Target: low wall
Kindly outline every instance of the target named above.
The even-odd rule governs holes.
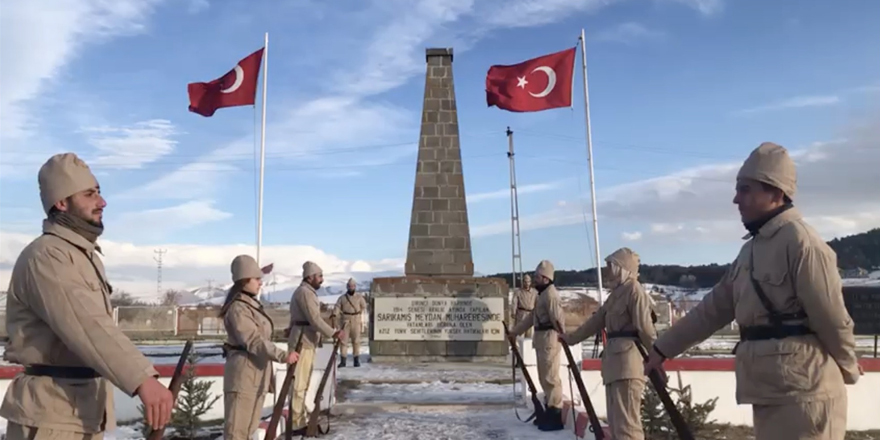
[[[224,364],[220,363],[196,364],[196,374],[200,380],[206,380],[212,382],[210,394],[221,397],[201,419],[205,420],[220,420],[224,419],[223,390],[223,384]],[[314,407],[315,395],[332,352],[332,345],[326,345],[317,349],[305,402],[307,408],[310,412]],[[136,397],[128,396],[118,389],[114,389],[114,397],[115,403],[114,407],[118,423],[134,422],[142,418],[137,408],[141,401]],[[0,396],[5,395],[11,380],[23,370],[20,366],[0,366]],[[336,363],[334,362],[322,400],[322,408],[328,408],[335,403]],[[169,384],[175,368],[174,364],[155,365],[161,376],[159,380],[167,386]],[[287,366],[275,363],[274,367],[275,373],[275,390],[280,391],[286,374]],[[276,394],[267,394],[265,399],[263,412],[264,422],[268,421],[276,399]],[[287,343],[275,343],[281,348],[286,350]],[[260,431],[260,440],[264,439],[263,431]],[[283,419],[279,426],[284,427]]]
[[[690,385],[694,402],[703,402],[718,397],[715,409],[709,417],[719,423],[753,426],[751,405],[738,405],[735,399],[736,380],[734,370],[734,357],[726,358],[683,358],[667,361],[665,367],[669,377],[669,386],[678,387],[678,372],[684,385]],[[877,417],[880,402],[880,359],[862,358],[860,362],[866,372],[855,385],[847,386],[848,398],[848,407],[847,430],[880,430],[880,417]],[[605,392],[601,376],[601,361],[597,359],[586,359],[581,361],[581,375],[591,401],[599,417],[606,417]],[[519,338],[519,346],[525,363],[543,402],[543,393],[537,373],[535,352],[529,338]],[[572,383],[574,398],[569,387],[567,363],[564,353],[561,352],[560,378],[562,379],[565,400],[571,400],[579,406],[580,400],[576,386]],[[527,391],[523,396],[525,403],[530,404]],[[524,378],[521,386],[527,390]],[[577,357],[577,349],[573,354]]]

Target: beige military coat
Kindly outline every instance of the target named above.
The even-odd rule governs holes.
[[[322,319],[320,311],[320,303],[313,287],[304,281],[294,292],[290,305],[290,320],[289,346],[293,349],[298,340],[300,333],[304,333],[302,343],[304,348],[314,348],[318,346],[322,336],[331,337],[334,333],[334,329]],[[300,325],[306,322],[310,323],[306,326]]]
[[[533,342],[536,349],[541,349],[541,347],[554,347],[558,346],[557,333],[545,331],[538,333],[537,328],[541,325],[549,324],[554,326],[558,324],[564,328],[565,321],[560,299],[559,294],[554,285],[550,285],[542,292],[538,294],[534,309],[522,321],[517,323],[511,331],[512,334],[517,336],[523,334],[525,331],[534,326],[536,331]]]
[[[6,361],[27,366],[37,364],[56,366],[90,367],[103,377],[95,379],[57,379],[19,374],[10,384],[0,409],[0,416],[17,424],[58,430],[94,433],[115,428],[113,385],[130,395],[149,377],[159,377],[152,364],[115,324],[110,303],[110,289],[102,263],[96,252],[99,248],[75,232],[46,220],[43,225],[44,234],[33,241],[22,251],[14,266],[7,297],[7,328],[9,340],[4,357]]]
[[[233,348],[227,351],[227,355],[224,372],[224,392],[238,392],[259,394],[267,391],[273,376],[272,362],[286,363],[288,352],[275,345],[271,338],[274,330],[273,323],[257,299],[245,293],[241,293],[230,305],[224,318],[225,327],[228,335],[227,344]]]
[[[725,276],[695,308],[657,339],[655,346],[667,357],[675,357],[735,319],[740,327],[769,324],[768,314],[751,284],[750,275],[754,277],[779,313],[805,312],[808,317],[804,322],[815,334],[775,340],[743,341],[737,346],[736,355],[737,402],[741,404],[788,404],[836,397],[845,395],[845,384],[855,384],[859,377],[852,320],[844,306],[841,282],[837,269],[836,255],[813,228],[806,223],[797,208],[791,208],[766,223],[754,238],[746,242]]]
[[[531,287],[527,290],[522,288],[517,289],[514,294],[512,312],[516,322],[525,319],[529,312],[534,309],[537,297],[537,292],[535,288]]]
[[[348,330],[355,326],[359,329],[361,325],[362,317],[362,313],[367,307],[366,301],[364,297],[361,293],[356,292],[350,295],[346,293],[339,296],[334,308],[334,314],[336,318],[337,327],[342,328],[343,323],[349,322]]]
[[[637,332],[639,340],[647,350],[652,347],[657,335],[651,317],[651,301],[641,284],[634,278],[629,278],[613,289],[606,302],[580,327],[565,338],[569,344],[576,344],[596,334],[604,328],[609,335],[615,332]],[[644,380],[644,360],[636,345],[636,339],[629,337],[622,338],[608,338],[602,357],[602,375],[604,384],[626,379],[637,379]]]

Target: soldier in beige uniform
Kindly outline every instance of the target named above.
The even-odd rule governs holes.
[[[644,435],[640,413],[642,397],[645,385],[642,356],[636,344],[651,348],[656,338],[650,298],[638,281],[639,255],[625,246],[606,257],[608,286],[613,292],[596,313],[571,334],[561,335],[560,339],[569,345],[574,345],[598,333],[605,327],[608,341],[602,356],[602,375],[606,393],[606,405],[611,437],[616,440],[644,440]]]
[[[539,380],[544,391],[547,410],[541,420],[534,420],[540,430],[545,431],[555,431],[564,429],[561,410],[563,399],[561,381],[559,375],[561,346],[558,340],[556,328],[564,328],[564,317],[558,293],[553,285],[554,275],[554,268],[551,262],[547,260],[542,260],[537,267],[535,273],[535,281],[538,297],[533,311],[529,312],[526,318],[513,327],[509,332],[514,336],[518,336],[534,326],[535,330],[533,340],[537,358],[537,365]]]
[[[346,294],[340,296],[336,303],[333,314],[336,319],[337,327],[342,329],[344,324],[351,338],[353,357],[353,363],[354,367],[360,367],[359,354],[363,312],[366,308],[366,302],[364,296],[356,291],[356,283],[353,278],[348,280]],[[345,367],[347,354],[346,340],[341,341],[339,357],[340,355],[341,360],[338,367]]]
[[[522,279],[522,287],[515,292],[514,295],[512,308],[514,315],[514,326],[525,319],[534,308],[537,296],[537,292],[531,285],[531,277],[527,274],[525,274]],[[532,337],[532,330],[531,328],[523,334],[527,337]]]
[[[662,368],[662,361],[676,356],[735,320],[740,328],[740,341],[734,350],[736,357],[737,403],[753,405],[754,430],[757,440],[844,440],[848,405],[845,384],[856,384],[861,372],[854,349],[853,323],[845,307],[835,253],[792,205],[796,189],[796,166],[784,148],[772,143],[762,143],[745,161],[738,173],[734,203],[738,205],[742,220],[749,233],[738,256],[722,279],[698,305],[657,339],[644,369]]]
[[[298,354],[294,351],[286,351],[277,347],[271,338],[275,330],[271,318],[267,315],[257,297],[261,284],[262,272],[257,262],[249,255],[239,255],[232,260],[231,268],[233,284],[220,311],[228,337],[224,347],[225,364],[224,369],[224,440],[250,440],[258,428],[266,394],[273,379],[272,362],[292,364],[297,362]]]
[[[292,394],[293,402],[292,422],[295,436],[303,434],[307,420],[305,402],[305,396],[310,380],[313,366],[315,350],[324,336],[339,339],[344,339],[345,335],[343,328],[336,331],[322,319],[320,312],[320,304],[316,291],[323,282],[323,276],[322,269],[315,263],[308,261],[303,264],[303,280],[299,287],[294,291],[290,304],[290,327],[288,344],[289,350],[293,350],[302,333],[302,345],[296,367]]]
[[[96,241],[103,231],[103,210],[106,204],[97,181],[86,164],[73,153],[53,155],[40,169],[38,179],[42,204],[48,218],[43,223],[43,234],[23,249],[14,266],[7,294],[6,327],[9,337],[4,356],[5,361],[25,366],[24,373],[16,376],[9,385],[0,409],[0,415],[8,421],[7,440],[40,439],[63,439],[94,440],[102,439],[105,431],[115,428],[113,385],[132,396],[137,395],[144,404],[148,426],[157,429],[168,423],[173,405],[172,394],[157,380],[158,374],[151,363],[122,332],[113,321],[110,299],[112,289],[108,283]]]

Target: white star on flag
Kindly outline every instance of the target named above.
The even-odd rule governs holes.
[[[525,76],[521,76],[523,77],[517,77],[518,81],[517,87],[523,88],[524,89],[526,84],[528,84],[528,82],[525,78]]]

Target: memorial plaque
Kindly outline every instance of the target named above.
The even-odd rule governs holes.
[[[846,308],[854,322],[854,333],[857,335],[880,335],[880,286],[843,286],[843,295]]]
[[[380,297],[374,299],[374,340],[422,341],[504,341],[503,330],[504,299],[499,297],[480,298],[476,297]]]

